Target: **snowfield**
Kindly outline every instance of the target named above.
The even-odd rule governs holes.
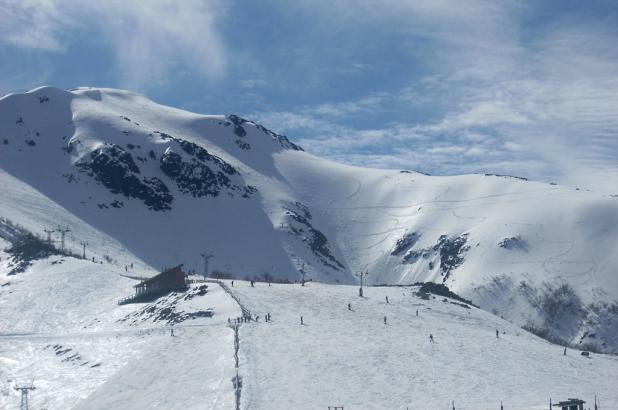
[[[201,115],[163,106],[132,92],[111,89],[81,88],[68,91],[43,86],[24,94],[13,94],[0,98],[0,217],[8,218],[37,234],[60,225],[71,228],[68,244],[77,253],[83,240],[89,243],[89,252],[100,259],[112,255],[118,267],[137,262],[144,271],[183,263],[188,270],[203,271],[202,253],[213,254],[209,269],[242,278],[265,277],[299,280],[301,267],[311,279],[325,283],[356,284],[360,270],[368,270],[371,284],[412,284],[418,281],[442,283],[484,308],[560,343],[618,354],[618,252],[618,198],[563,186],[498,175],[429,176],[405,170],[379,170],[348,166],[311,156],[286,138],[235,115]]]
[[[64,409],[311,409],[343,406],[347,409],[453,408],[462,409],[498,409],[501,399],[507,409],[546,409],[549,401],[581,396],[589,405],[597,394],[603,409],[618,408],[618,357],[599,353],[583,358],[581,350],[618,354],[618,197],[563,186],[498,175],[429,176],[405,170],[379,170],[348,166],[309,155],[286,137],[234,115],[201,115],[159,105],[140,95],[121,90],[85,88],[71,90],[44,87],[0,98],[0,409],[18,408],[19,396],[13,387],[33,381],[37,389],[30,396],[31,408]],[[119,299],[132,295],[136,281],[182,263],[186,272],[203,273],[203,255],[211,255],[209,273],[236,281],[193,283],[187,293],[174,293],[147,304],[117,305]],[[480,308],[438,296],[420,297],[416,282],[442,283]],[[228,322],[241,315],[244,308],[261,318],[239,326],[238,369],[235,354],[235,332]],[[360,271],[368,271],[365,299],[357,296]],[[233,381],[237,371],[243,385],[237,392]],[[297,283],[303,274],[311,281],[304,287]],[[60,230],[67,231],[62,252]],[[272,313],[272,322],[264,323],[265,314]],[[267,283],[274,279],[291,283]]]
[[[310,283],[305,286],[258,283],[253,287],[246,281],[224,282],[257,320],[240,324],[239,374],[242,379],[240,409],[314,409],[337,405],[352,409],[412,408],[449,409],[454,400],[457,409],[497,409],[501,399],[507,409],[546,409],[548,400],[577,396],[590,402],[596,394],[605,409],[618,406],[615,381],[618,370],[618,357],[596,354],[584,358],[579,351],[556,346],[480,309],[440,296],[419,297],[416,287],[365,287],[365,298],[357,297],[358,287]],[[215,283],[208,283],[208,293],[186,300],[183,294],[171,295],[156,303],[112,306],[95,326],[62,333],[67,323],[59,323],[60,329],[48,328],[48,333],[3,332],[0,336],[0,408],[17,408],[18,396],[12,386],[33,380],[37,389],[31,396],[31,405],[53,409],[154,409],[235,409],[234,378],[234,335],[226,320],[241,316],[240,306]],[[215,316],[184,321],[173,326],[175,337],[170,336],[171,325],[141,315],[153,306],[170,306],[169,301],[182,298],[176,312],[193,312],[206,308],[214,309]],[[85,300],[80,307],[84,321],[92,314]],[[23,298],[18,285],[10,298]],[[110,320],[141,317],[138,322]],[[270,312],[272,320],[266,324],[264,317]],[[204,285],[194,284],[190,293]],[[35,316],[32,310],[25,317]]]
[[[63,264],[50,265],[54,260],[41,261],[12,286],[12,291],[2,295],[2,312],[7,312],[6,306],[22,304],[23,308],[17,318],[4,315],[0,333],[0,409],[17,408],[18,396],[13,387],[34,381],[37,390],[31,394],[30,404],[35,408],[60,409],[136,409],[164,408],[169,409],[229,409],[234,407],[235,399],[231,379],[234,374],[234,331],[227,326],[227,318],[240,315],[240,307],[217,284],[208,284],[207,294],[187,300],[182,299],[174,308],[176,312],[195,312],[211,308],[215,314],[209,318],[199,318],[175,324],[142,315],[137,316],[138,320],[122,320],[136,313],[141,314],[149,305],[140,304],[117,306],[116,299],[105,300],[100,291],[114,288],[104,286],[91,288],[91,283],[78,275],[88,273],[93,278],[98,268],[75,267],[89,262],[66,260]],[[124,293],[132,292],[130,284],[137,283],[115,275],[115,281],[120,284],[130,282],[129,286],[122,286]],[[29,280],[29,275],[46,274],[46,280]],[[75,285],[67,292],[66,282],[71,282]],[[50,293],[49,282],[56,284]],[[172,326],[175,336],[170,336]]]
[[[241,373],[243,377],[243,409],[325,409],[329,406],[343,406],[347,409],[403,409],[408,408],[449,409],[453,400],[457,409],[498,409],[502,399],[505,409],[546,409],[548,401],[578,396],[590,403],[596,393],[605,408],[617,408],[618,398],[615,382],[618,371],[618,357],[602,355],[581,356],[579,351],[569,349],[564,357],[562,347],[551,344],[501,319],[474,307],[468,309],[438,296],[425,300],[414,295],[414,288],[388,287],[365,288],[365,298],[358,298],[358,287],[328,285],[312,283],[305,286],[258,283],[253,289],[248,283],[236,281],[234,289],[243,303],[261,319],[241,327]],[[264,323],[263,316],[270,311],[273,322]],[[431,333],[436,343],[428,341]],[[305,324],[300,326],[301,314]],[[501,333],[496,339],[495,330]]]

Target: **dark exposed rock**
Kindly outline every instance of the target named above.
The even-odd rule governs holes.
[[[413,247],[420,238],[422,234],[415,232],[411,232],[413,233],[408,233],[398,240],[397,241],[395,247],[391,253],[394,256],[399,255],[403,253]]]
[[[431,247],[424,248],[416,250],[410,249],[403,257],[403,262],[409,264],[416,263],[420,258],[427,259],[432,259],[439,258],[440,264],[440,270],[443,277],[443,281],[447,280],[451,272],[458,267],[464,262],[464,255],[471,247],[467,245],[468,233],[455,237],[449,237],[446,235],[441,235],[436,244]],[[433,261],[429,261],[431,270],[434,266]]]
[[[444,296],[465,303],[465,307],[470,308],[466,305],[476,306],[469,300],[463,298],[458,295],[450,290],[446,285],[430,282],[422,283],[419,289],[419,293],[429,294],[428,293],[440,296]]]
[[[498,244],[499,247],[509,250],[517,250],[528,251],[528,246],[525,240],[524,240],[519,236],[507,238],[502,239]]]
[[[182,139],[174,138],[175,141],[178,142],[182,149],[188,154],[195,156],[199,160],[203,162],[212,162],[216,165],[225,173],[229,175],[234,175],[238,173],[231,165],[215,155],[211,155],[207,150],[200,146],[196,144]]]
[[[130,198],[136,198],[142,200],[149,209],[157,211],[170,209],[173,199],[166,185],[158,177],[139,177],[140,170],[133,160],[131,154],[118,145],[112,144],[107,145],[92,152],[90,162],[80,161],[76,165],[79,169],[94,178],[115,194],[122,194]]]
[[[234,134],[242,138],[246,136],[246,131],[242,126],[242,124],[246,123],[248,121],[244,119],[233,114],[231,114],[226,116],[226,118],[230,121],[231,121],[234,126]]]
[[[290,223],[290,230],[296,235],[302,238],[302,240],[307,242],[310,248],[323,264],[336,270],[343,269],[344,265],[335,258],[330,249],[326,236],[312,225],[311,221],[312,217],[308,208],[297,201],[294,205],[295,209],[287,208],[286,215],[298,224]]]
[[[516,176],[510,175],[500,174],[488,173],[483,174],[486,176],[492,176],[505,178],[509,178],[516,179],[524,181],[528,181],[528,179],[523,177]]]
[[[255,124],[256,128],[264,133],[268,135],[273,139],[277,141],[283,148],[290,149],[297,151],[305,151],[301,147],[293,143],[284,135],[278,134],[270,130],[259,124]]]
[[[239,139],[236,139],[235,142],[237,146],[241,149],[245,150],[249,150],[251,149],[251,145],[248,143]]]
[[[234,114],[226,115],[227,122],[223,123],[224,126],[234,125],[234,134],[242,139],[247,135],[244,126],[249,125],[253,126],[263,133],[267,135],[277,142],[281,147],[299,151],[304,151],[301,147],[291,142],[286,136],[278,134],[268,129],[261,125],[251,121],[246,120]]]
[[[191,312],[186,312],[179,309],[178,304],[183,301],[206,295],[208,292],[208,285],[201,285],[198,287],[192,287],[184,292],[173,292],[163,296],[154,302],[149,304],[119,320],[119,322],[128,322],[133,325],[137,324],[144,321],[164,322],[170,325],[201,317],[213,317],[214,311],[210,309],[202,310],[198,310]]]
[[[438,243],[434,247],[434,251],[439,249],[440,255],[440,268],[444,276],[444,281],[447,280],[452,270],[460,266],[464,261],[463,254],[470,248],[467,244],[468,233],[453,238],[449,238],[445,235],[443,235],[439,238]]]
[[[224,173],[220,171],[214,172],[205,164],[192,158],[190,161],[183,161],[182,156],[169,150],[160,158],[160,167],[163,172],[175,181],[181,192],[190,194],[195,197],[211,196],[214,197],[218,196],[223,186],[231,189],[231,182],[229,177]]]
[[[177,144],[187,155],[184,157],[169,147],[159,160],[161,170],[176,182],[179,190],[194,197],[203,197],[207,196],[216,197],[225,190],[232,197],[234,192],[239,192],[243,198],[248,198],[258,191],[254,186],[246,186],[232,182],[232,177],[238,175],[238,171],[231,165],[219,157],[211,154],[204,148],[192,142],[166,134],[158,132],[164,139],[168,139]]]

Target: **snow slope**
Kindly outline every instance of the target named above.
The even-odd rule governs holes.
[[[261,317],[270,312],[273,320],[267,324],[262,320],[243,325],[240,330],[241,374],[243,378],[242,409],[325,409],[329,406],[343,406],[347,409],[450,409],[453,400],[457,409],[498,409],[502,399],[505,409],[546,409],[550,398],[555,402],[568,397],[581,397],[590,404],[596,394],[605,408],[616,408],[618,401],[615,381],[618,370],[618,360],[615,356],[595,355],[587,359],[571,348],[564,357],[562,349],[482,310],[439,297],[426,300],[414,295],[413,288],[391,287],[365,288],[365,298],[357,297],[357,287],[311,283],[306,286],[257,283],[256,288],[238,280],[233,289],[253,314]],[[500,330],[500,338],[495,337],[495,330]],[[431,333],[436,343],[428,341]],[[305,325],[299,324],[301,315]]]
[[[310,155],[284,137],[236,116],[204,116],[162,106],[136,94],[121,90],[82,88],[69,91],[44,86],[27,93],[7,95],[0,100],[0,214],[37,233],[59,225],[71,227],[69,246],[77,252],[80,242],[91,237],[90,250],[98,259],[113,253],[118,269],[132,262],[147,270],[182,263],[189,269],[202,270],[201,252],[211,254],[210,269],[241,277],[269,277],[299,280],[301,266],[310,279],[327,283],[354,284],[360,270],[369,270],[369,283],[409,284],[419,281],[443,282],[456,292],[515,323],[559,342],[618,353],[618,255],[614,249],[618,239],[618,198],[506,176],[484,175],[434,177],[408,171],[367,169],[339,164]]]
[[[234,333],[227,325],[227,317],[240,315],[239,306],[218,285],[208,284],[207,293],[196,284],[186,293],[195,295],[188,300],[185,294],[173,295],[151,304],[117,306],[117,297],[131,294],[134,281],[121,277],[111,264],[98,264],[66,257],[52,257],[35,262],[25,273],[9,277],[0,274],[0,283],[11,282],[0,294],[0,409],[18,408],[19,398],[13,387],[33,382],[37,390],[31,394],[30,403],[33,408],[62,409],[136,409],[160,408],[171,409],[233,409],[235,399],[231,378],[234,373]],[[180,315],[212,310],[213,317],[199,317],[174,323],[163,317],[166,308]],[[169,336],[173,325],[175,337]],[[186,389],[175,388],[182,384]]]

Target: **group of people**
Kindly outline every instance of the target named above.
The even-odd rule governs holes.
[[[253,316],[250,314],[243,314],[243,315],[233,319],[229,318],[229,316],[227,320],[229,325],[232,325],[232,323],[237,324],[244,323],[248,323],[252,321],[259,322],[260,315]],[[272,320],[271,314],[267,313],[265,316],[265,322],[271,322]]]

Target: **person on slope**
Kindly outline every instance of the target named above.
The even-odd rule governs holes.
[[[500,331],[496,330],[496,338],[499,338],[499,332]]]
[[[430,334],[429,337],[430,343],[434,343],[434,339],[432,334]]]
[[[384,321],[384,325],[387,325],[387,318],[385,315],[383,321]]]

